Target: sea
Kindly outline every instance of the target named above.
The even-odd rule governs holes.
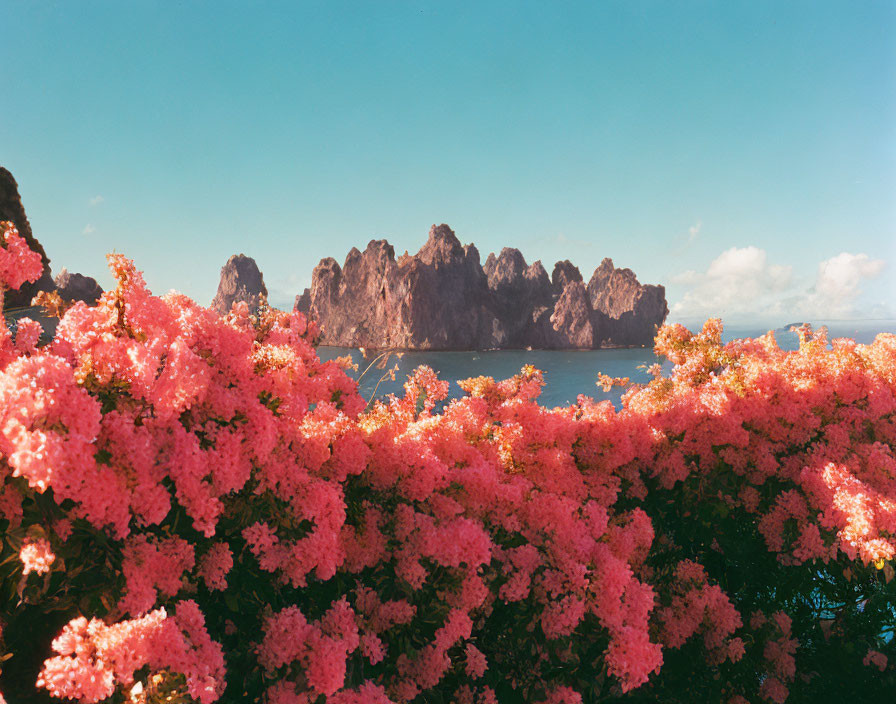
[[[526,365],[533,365],[544,373],[545,386],[538,402],[547,407],[566,406],[576,402],[580,394],[600,400],[611,400],[618,409],[625,389],[615,386],[607,393],[595,384],[600,373],[613,377],[627,377],[634,383],[645,383],[651,379],[646,369],[659,361],[668,374],[672,364],[656,357],[651,347],[591,350],[408,351],[379,354],[346,347],[319,346],[317,352],[323,361],[350,356],[359,369],[350,373],[359,383],[359,391],[366,400],[381,399],[390,394],[403,395],[403,384],[417,366],[427,365],[433,368],[440,378],[451,382],[447,401],[464,395],[456,381],[477,376],[490,376],[498,380],[512,377]],[[852,321],[830,320],[808,321],[813,329],[828,328],[828,338],[847,337],[864,344],[872,342],[878,333],[896,333],[896,318]],[[39,307],[3,311],[7,324],[13,332],[20,317],[29,316],[40,321],[44,327],[44,342],[52,338],[57,320],[43,317]],[[772,330],[781,349],[796,350],[799,343],[798,335],[790,329],[803,321],[793,321]],[[772,328],[756,326],[735,326],[724,328],[723,340],[761,336]],[[683,321],[688,330],[698,331],[703,323]],[[395,379],[385,376],[386,370],[396,366]]]
[[[650,347],[618,349],[574,350],[405,351],[399,355],[393,351],[377,359],[378,353],[367,352],[367,357],[358,349],[341,347],[322,346],[317,349],[322,361],[348,356],[358,365],[358,371],[349,373],[359,381],[359,392],[368,401],[392,394],[403,395],[403,385],[409,374],[420,365],[427,365],[434,369],[440,378],[450,382],[449,400],[464,395],[456,381],[477,376],[490,376],[498,380],[508,378],[519,372],[524,365],[532,365],[544,372],[545,386],[538,402],[547,407],[563,406],[575,403],[580,394],[599,400],[611,400],[618,409],[624,389],[616,387],[605,393],[596,383],[600,373],[615,377],[628,377],[634,383],[644,383],[651,380],[646,368],[658,362],[663,363],[667,373],[671,366],[667,361],[657,358]],[[864,344],[871,343],[879,332],[896,333],[896,320],[863,320],[859,321],[812,321],[813,330],[827,326],[829,338],[847,337]],[[789,329],[799,321],[774,329],[776,341],[782,349],[793,350],[798,349],[798,335]],[[724,329],[723,341],[763,335],[771,329],[758,327],[734,327]],[[395,381],[385,375],[386,371],[396,366]],[[699,330],[700,326],[686,325],[690,330]]]

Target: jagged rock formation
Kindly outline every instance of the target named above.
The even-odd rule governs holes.
[[[302,294],[296,295],[294,306],[294,310],[298,310],[306,315],[310,315],[310,304],[311,306],[310,288],[305,288]]]
[[[31,249],[41,255],[44,268],[40,278],[34,283],[25,282],[18,290],[10,290],[6,292],[4,300],[4,307],[8,309],[30,306],[32,298],[40,291],[52,291],[55,287],[49,265],[50,260],[42,246],[34,237],[19,194],[17,182],[7,169],[0,167],[0,221],[10,221],[15,224],[20,235],[24,238]]]
[[[505,247],[498,256],[490,254],[482,266],[475,245],[462,246],[452,230],[445,224],[431,227],[427,241],[416,255],[404,254],[396,260],[392,246],[385,240],[372,240],[363,253],[353,247],[341,268],[334,258],[323,259],[313,272],[311,287],[296,297],[295,308],[317,320],[322,330],[321,344],[340,346],[401,349],[588,348],[652,344],[656,328],[668,314],[663,286],[641,286],[630,269],[616,270],[609,259],[603,261],[586,288],[580,271],[568,261],[556,263],[551,279],[539,260],[528,266],[520,251]]]
[[[584,284],[580,281],[571,281],[564,287],[551,316],[550,321],[555,332],[555,342],[551,347],[583,349],[597,347],[594,327],[592,323],[592,311],[589,305],[587,294]]]
[[[103,293],[103,289],[99,285],[96,280],[78,273],[68,272],[64,266],[61,272],[54,278],[54,284],[58,293],[63,300],[70,301],[82,301],[89,305],[94,305]]]
[[[569,283],[583,281],[583,278],[578,268],[567,260],[556,262],[552,274],[551,281],[555,291],[562,292]]]
[[[266,301],[268,293],[264,283],[262,275],[254,259],[243,254],[231,256],[222,269],[218,289],[210,306],[222,315],[229,312],[234,302],[247,302],[251,313],[256,312],[261,304]]]
[[[553,310],[553,288],[543,265],[538,260],[529,267],[520,252],[512,248],[503,248],[498,258],[490,254],[484,267],[492,300],[491,307],[498,321],[496,328],[497,335],[485,346],[514,348],[551,346],[550,316]]]
[[[462,247],[447,225],[431,229],[428,241],[416,256],[403,255],[396,261],[393,248],[386,240],[372,240],[363,253],[354,248],[350,251],[342,268],[333,258],[323,259],[313,272],[311,290],[298,299],[297,308],[309,311],[312,318],[327,324],[322,341],[327,344],[415,349],[477,348],[493,335],[496,320],[493,312],[482,304],[489,299],[488,283],[479,261],[479,254],[474,246]]]
[[[616,269],[611,259],[605,258],[595,271],[587,287],[588,294],[604,346],[629,346],[643,344],[645,321],[656,326],[662,323],[668,313],[664,287],[640,284],[631,269]]]

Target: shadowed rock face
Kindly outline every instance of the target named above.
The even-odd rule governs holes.
[[[482,303],[489,300],[488,285],[475,246],[463,247],[449,228],[445,225],[431,228],[428,240],[416,255],[404,255],[396,260],[392,246],[384,240],[372,240],[363,253],[354,248],[349,253],[342,268],[332,257],[325,259],[314,269],[310,291],[296,300],[298,310],[307,309],[312,317],[322,324],[322,344],[383,348],[428,349],[477,348],[493,339],[495,321],[494,313]]]
[[[583,278],[578,268],[567,260],[563,260],[556,263],[553,270],[551,281],[554,288],[558,294],[562,293],[568,284],[574,282],[582,282]]]
[[[611,267],[598,270],[587,288],[578,269],[568,261],[556,263],[551,279],[540,261],[528,266],[520,251],[505,247],[499,255],[490,254],[482,266],[476,246],[461,244],[451,229],[445,224],[431,227],[428,239],[416,255],[404,254],[396,260],[393,248],[384,240],[372,240],[363,252],[353,247],[342,267],[332,258],[323,259],[313,272],[311,287],[296,297],[295,307],[320,323],[322,345],[401,349],[592,348],[607,345],[651,345],[657,322],[661,323],[667,313],[663,287],[640,286],[632,273],[631,280]],[[593,288],[602,307],[595,309]],[[607,292],[601,286],[618,287]]]
[[[40,254],[44,268],[40,278],[34,283],[25,282],[18,290],[10,290],[5,293],[4,306],[8,308],[15,308],[29,306],[33,297],[40,291],[52,291],[55,287],[49,265],[50,260],[42,246],[34,237],[27,217],[21,201],[17,183],[12,174],[6,169],[0,166],[0,221],[12,221],[16,226],[19,233],[25,240],[31,249]]]
[[[548,345],[544,316],[534,315],[537,310],[548,309],[547,318],[553,308],[551,283],[540,261],[528,265],[519,250],[512,248],[504,248],[499,256],[490,255],[491,264],[487,270],[487,280],[492,299],[491,303],[503,334],[503,340],[496,340],[494,346],[520,348],[529,346],[542,347]]]
[[[67,301],[82,301],[89,305],[95,304],[104,291],[93,278],[76,273],[69,272],[64,267],[54,280],[55,287],[61,298]]]
[[[267,292],[262,275],[253,259],[242,254],[231,256],[221,271],[221,276],[216,295],[210,306],[221,315],[228,313],[235,302],[246,302],[251,312],[256,312],[261,304],[267,297]]]
[[[630,346],[650,343],[643,340],[649,335],[652,342],[653,330],[663,323],[668,313],[664,286],[641,285],[631,269],[616,269],[611,259],[605,258],[595,271],[587,287],[588,295],[594,312],[593,321],[600,346]]]
[[[304,288],[303,293],[296,296],[294,305],[294,309],[301,312],[307,316],[309,314],[310,310],[311,299],[310,288]]]
[[[595,337],[592,322],[592,311],[588,301],[587,292],[582,280],[572,280],[567,283],[555,306],[554,311],[550,318],[550,322],[555,333],[552,347],[585,349],[595,347]]]

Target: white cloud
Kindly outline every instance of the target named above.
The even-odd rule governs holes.
[[[89,199],[89,206],[98,206],[104,202],[104,197],[101,195],[97,195]]]
[[[96,227],[93,225],[88,223],[83,229],[82,232],[83,235],[88,236],[96,232]]]
[[[770,263],[765,250],[752,246],[734,247],[723,252],[712,261],[705,272],[688,270],[671,277],[670,283],[687,287],[681,298],[670,306],[673,316],[680,318],[720,317],[760,319],[801,318],[817,320],[864,317],[873,313],[880,314],[880,306],[860,305],[863,283],[880,275],[885,267],[885,261],[862,254],[843,253],[819,263],[814,282],[796,280],[791,266]]]
[[[821,262],[819,266],[816,290],[825,296],[834,297],[853,297],[859,293],[859,286],[863,279],[873,279],[881,274],[885,265],[884,260],[872,260],[865,254],[856,255],[844,252],[828,260]]]
[[[700,231],[702,227],[702,222],[698,220],[697,223],[689,228],[689,235],[688,242],[689,244],[695,241],[699,235]]]
[[[855,254],[844,252],[819,263],[815,284],[800,303],[807,315],[823,318],[855,317],[856,313],[855,305],[862,292],[861,286],[865,281],[874,279],[882,273],[885,267],[885,262],[879,259],[873,260],[863,253]]]
[[[791,267],[769,264],[766,252],[754,246],[742,248],[734,247],[724,252],[711,262],[705,273],[687,271],[672,278],[672,283],[691,287],[681,299],[672,306],[672,314],[684,317],[711,315],[749,314],[756,311],[757,305],[768,306],[774,295],[786,290],[790,284],[792,276]]]

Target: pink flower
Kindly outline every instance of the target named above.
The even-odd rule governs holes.
[[[130,538],[124,543],[122,571],[125,577],[126,591],[120,603],[122,610],[133,615],[139,615],[149,610],[154,606],[159,595],[166,597],[174,596],[181,589],[183,573],[192,570],[195,563],[195,551],[193,546],[184,539],[176,537],[151,541],[144,535],[137,535]]]
[[[46,688],[53,696],[78,699],[85,704],[92,704],[112,696],[117,686],[132,685],[136,671],[147,665],[153,670],[169,669],[185,674],[190,694],[204,704],[213,704],[224,690],[224,662],[221,647],[209,638],[202,615],[194,601],[186,601],[179,604],[176,619],[169,618],[164,609],[154,611],[141,618],[120,622],[109,626],[97,619],[88,620],[82,617],[72,620],[53,642],[52,647],[58,655],[45,661],[37,681],[38,687]]]
[[[17,289],[26,281],[31,282],[37,280],[43,269],[43,264],[40,255],[29,248],[25,239],[20,236],[15,226],[10,222],[1,222],[0,227],[0,238],[3,246],[0,246],[0,290],[6,287]]]
[[[38,342],[43,330],[40,323],[27,318],[22,318],[17,321],[15,340],[15,344],[17,351],[23,354],[30,354],[36,352]]]
[[[200,560],[199,567],[199,573],[209,589],[214,590],[223,590],[227,588],[226,576],[233,566],[233,556],[229,547],[224,543],[215,543]]]
[[[27,576],[32,571],[40,575],[49,572],[56,556],[53,552],[50,544],[48,540],[42,538],[34,540],[26,538],[19,553],[19,558],[23,565],[23,575]]]
[[[619,679],[624,693],[645,683],[651,673],[658,672],[663,662],[661,646],[650,642],[646,632],[630,627],[625,627],[611,639],[607,652],[607,661],[608,671]]]
[[[468,675],[473,679],[477,679],[483,676],[487,668],[487,660],[484,654],[472,644],[468,643],[465,647],[465,669]]]
[[[789,694],[789,690],[781,681],[774,677],[768,676],[762,683],[760,687],[760,694],[763,698],[776,704],[784,704]]]
[[[381,639],[375,634],[369,633],[360,637],[360,648],[363,655],[369,660],[372,665],[376,665],[385,658],[386,648]]]
[[[541,701],[537,704],[582,704],[582,698],[580,694],[568,686],[558,686],[550,689],[547,699]]]
[[[874,665],[882,672],[887,668],[888,660],[887,656],[873,649],[869,649],[869,650],[863,659],[863,664],[866,666]]]

